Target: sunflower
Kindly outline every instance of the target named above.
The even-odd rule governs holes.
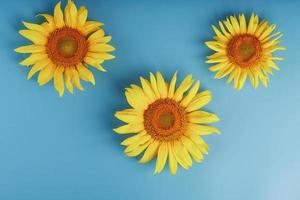
[[[283,35],[279,32],[272,33],[277,28],[275,24],[271,24],[264,20],[260,22],[258,16],[253,13],[248,23],[246,21],[244,14],[237,16],[231,16],[223,21],[219,21],[219,25],[220,29],[213,25],[212,27],[216,35],[213,41],[207,41],[205,44],[211,49],[215,51],[215,53],[207,57],[207,63],[212,63],[216,64],[210,67],[210,71],[217,72],[215,76],[216,79],[220,79],[228,75],[227,84],[228,84],[234,81],[234,89],[241,90],[248,76],[254,88],[258,87],[260,80],[264,87],[268,87],[269,78],[269,74],[272,74],[272,69],[279,70],[279,66],[273,61],[280,60],[284,58],[272,56],[273,52],[286,49],[285,48],[277,45],[281,42],[279,40]]]
[[[208,104],[211,100],[211,92],[207,90],[197,93],[200,86],[200,81],[193,82],[192,75],[187,76],[176,90],[177,71],[174,75],[170,83],[166,83],[162,75],[158,72],[156,76],[150,73],[150,81],[140,77],[141,87],[136,85],[132,84],[130,88],[126,88],[125,95],[129,104],[132,108],[126,109],[122,111],[116,112],[115,117],[127,124],[113,130],[120,134],[135,134],[124,140],[121,144],[126,146],[125,153],[130,157],[134,157],[144,153],[139,162],[144,163],[151,161],[153,157],[157,156],[155,173],[161,173],[168,159],[170,172],[176,175],[178,164],[186,169],[192,166],[192,158],[197,162],[202,162],[203,154],[208,154],[208,146],[201,136],[219,132],[217,128],[205,124],[216,122],[220,119],[214,114],[198,110]]]
[[[61,97],[64,92],[64,86],[73,94],[73,85],[80,90],[84,90],[79,79],[95,84],[95,80],[93,75],[87,66],[91,66],[101,71],[106,71],[100,64],[107,60],[115,58],[107,52],[115,51],[113,47],[107,44],[111,40],[111,36],[106,36],[103,30],[101,29],[102,23],[95,21],[87,21],[88,11],[84,6],[77,9],[73,1],[69,0],[63,12],[60,1],[55,7],[53,16],[46,14],[40,14],[45,18],[45,22],[41,24],[37,24],[22,22],[27,29],[19,31],[21,35],[31,41],[34,44],[20,47],[14,50],[19,53],[28,53],[32,54],[20,63],[22,66],[32,66],[27,78],[30,79],[35,73],[39,72],[38,79],[39,85],[44,85],[54,78],[54,86]]]

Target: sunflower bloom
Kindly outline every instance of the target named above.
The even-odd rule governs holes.
[[[139,162],[145,164],[157,156],[155,171],[154,173],[160,173],[168,160],[170,172],[176,175],[178,164],[186,169],[192,166],[193,160],[197,162],[202,162],[204,154],[208,154],[208,146],[201,136],[220,132],[214,127],[206,125],[207,124],[216,122],[220,119],[214,114],[199,110],[211,101],[211,91],[205,91],[198,93],[200,85],[199,81],[194,82],[191,75],[187,76],[180,85],[176,88],[177,73],[176,72],[168,85],[159,71],[156,76],[150,73],[150,81],[140,77],[141,87],[136,85],[132,84],[130,88],[126,88],[125,94],[128,102],[131,107],[122,111],[116,112],[115,117],[128,124],[126,124],[113,130],[120,134],[131,134],[135,135],[124,140],[121,144],[125,146],[125,154],[130,157],[134,157],[143,153]]]
[[[210,67],[210,71],[216,72],[215,78],[220,79],[228,76],[227,85],[233,81],[234,88],[238,90],[242,89],[247,78],[249,78],[254,88],[258,88],[260,81],[264,87],[267,87],[269,82],[269,74],[272,74],[272,69],[279,70],[279,68],[275,62],[277,60],[282,60],[284,58],[272,56],[273,52],[280,50],[285,50],[285,48],[278,45],[280,43],[279,39],[283,36],[280,32],[273,33],[277,25],[271,24],[264,20],[260,22],[258,16],[253,13],[248,23],[246,21],[244,14],[237,16],[231,16],[223,21],[219,21],[219,29],[213,25],[212,27],[216,35],[213,41],[207,41],[205,44],[216,53],[207,57],[207,63],[213,63],[214,65]]]
[[[101,71],[106,71],[101,65],[105,60],[113,59],[115,57],[107,52],[114,51],[114,47],[107,44],[111,39],[111,36],[106,36],[103,30],[101,29],[102,23],[95,21],[87,21],[88,10],[84,7],[77,8],[72,0],[68,0],[67,4],[63,12],[60,1],[55,7],[53,16],[46,14],[40,14],[45,18],[45,22],[41,24],[37,24],[22,22],[27,29],[19,31],[21,35],[31,41],[34,44],[20,47],[14,50],[19,53],[32,54],[20,63],[23,66],[31,67],[27,78],[29,79],[39,71],[38,82],[40,86],[44,85],[53,79],[55,88],[61,97],[64,93],[65,86],[69,92],[73,94],[73,85],[80,90],[83,90],[80,79],[95,84],[95,80],[93,75],[88,66],[93,67]]]

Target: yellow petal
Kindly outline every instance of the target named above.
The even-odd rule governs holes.
[[[149,99],[151,103],[152,102],[156,100],[156,97],[154,93],[148,80],[147,80],[142,77],[140,77],[141,84],[144,92]]]
[[[260,39],[261,40],[263,40],[271,34],[276,27],[276,26],[277,25],[273,24],[270,26],[261,34]]]
[[[64,14],[63,12],[64,16],[65,24],[70,27],[71,27],[72,23],[70,12],[70,8],[71,4],[70,5],[70,0],[68,0],[68,2],[66,6],[65,5]]]
[[[193,142],[188,138],[184,136],[183,136],[182,140],[181,140],[184,146],[188,151],[196,162],[202,162],[203,158],[203,156],[201,152]]]
[[[49,24],[53,25],[55,22],[54,21],[54,17],[48,14],[40,14],[37,16],[41,16],[45,18]]]
[[[85,55],[88,57],[90,57],[96,60],[110,60],[115,58],[116,57],[112,55],[107,53],[99,53],[89,52]]]
[[[174,155],[171,143],[169,141],[168,145],[168,149],[169,161],[169,169],[172,175],[175,175],[177,171],[178,167],[177,162]]]
[[[64,92],[64,82],[63,77],[64,67],[57,67],[54,73],[54,86],[57,91],[58,91],[60,97],[61,96],[62,96]]]
[[[188,138],[192,140],[190,141],[194,141],[192,142],[195,143],[196,147],[199,148],[202,153],[207,154],[208,154],[209,147],[204,140],[200,137],[196,135],[189,135]]]
[[[207,41],[209,42],[205,42],[206,46],[207,46],[211,49],[217,52],[219,52],[225,54],[227,50],[226,49],[226,48],[219,45],[219,42],[213,41]]]
[[[219,121],[219,119],[217,115],[207,112],[203,111],[202,111],[196,111],[192,112],[188,114],[188,118],[189,122],[194,123],[213,123]]]
[[[81,63],[76,66],[76,67],[80,78],[85,81],[90,82],[94,85],[95,85],[95,80],[93,75],[91,71],[85,67],[82,63]]]
[[[99,70],[100,71],[106,72],[106,68],[105,70],[104,67],[99,64],[99,61],[96,61],[98,60],[91,57],[87,56],[84,58],[84,62],[89,65]]]
[[[219,20],[219,25],[222,32],[227,39],[230,39],[231,38],[231,34],[228,32],[227,31],[224,26],[222,22],[220,21]]]
[[[141,136],[141,138],[134,143],[131,144],[126,147],[124,151],[126,153],[128,153],[139,147],[139,146],[144,144],[150,140],[151,140],[151,136],[147,134],[143,134],[145,135]]]
[[[214,78],[217,79],[221,79],[223,78],[232,72],[235,68],[233,65],[234,64],[228,64],[228,65],[219,70],[216,74]]]
[[[70,20],[70,27],[75,28],[77,27],[77,20],[78,14],[76,6],[72,0],[68,0],[68,4],[70,4],[69,10]]]
[[[21,62],[20,61],[20,65],[27,66],[33,65],[34,64],[41,60],[45,59],[46,57],[47,59],[47,55],[42,53],[36,53],[32,54]]]
[[[121,144],[121,145],[126,146],[128,146],[138,141],[142,137],[146,135],[146,133],[147,132],[143,131],[142,132],[128,138],[124,140]]]
[[[222,41],[227,41],[227,39],[217,28],[217,26],[216,28],[213,24],[212,27],[214,31],[215,32],[217,37]]]
[[[183,94],[188,90],[193,83],[192,76],[193,75],[188,75],[183,81],[180,85],[175,92],[174,96],[173,97],[174,100],[178,102],[183,98]]]
[[[176,160],[184,169],[188,169],[189,165],[188,165],[186,160],[181,150],[182,146],[181,142],[175,141],[172,143],[172,147],[174,155]]]
[[[49,64],[50,64],[51,61],[47,58],[45,59],[40,61],[33,65],[33,66],[28,74],[27,79],[29,79],[37,72],[43,69],[44,68]]]
[[[136,148],[129,152],[126,152],[126,155],[130,157],[134,157],[137,156],[143,152],[153,141],[153,139],[150,139],[150,140],[143,144],[136,147]]]
[[[128,88],[125,93],[125,95],[129,104],[130,105],[134,108],[138,110],[145,110],[147,107],[149,103],[149,100],[145,94],[142,89],[137,86],[132,86],[135,88]]]
[[[45,46],[35,45],[26,45],[28,46],[23,46],[16,49],[15,50],[16,52],[21,53],[45,53]]]
[[[71,68],[72,76],[72,80],[71,80],[72,82],[76,87],[77,88],[82,91],[83,89],[84,91],[84,89],[81,84],[79,75],[76,69],[74,68],[76,67],[71,67],[70,70]]]
[[[183,157],[184,157],[185,161],[189,167],[193,165],[192,164],[193,162],[191,157],[188,151],[184,146],[180,140],[181,146],[181,148],[179,149],[182,153]]]
[[[132,109],[124,109],[126,110],[119,111],[115,113],[115,117],[124,122],[129,123],[138,123],[143,122],[143,113],[141,112],[136,111],[138,110]]]
[[[88,48],[90,52],[98,52],[102,53],[114,51],[116,49],[112,46],[107,44],[100,44],[96,43],[98,44],[93,44],[88,47],[90,48]]]
[[[83,32],[85,35],[89,35],[91,33],[100,29],[100,26],[104,25],[100,22],[94,21],[87,21],[84,26],[83,31]]]
[[[188,93],[183,99],[180,104],[181,106],[186,107],[187,107],[189,103],[190,103],[197,93],[200,86],[200,81],[197,81],[194,85],[190,90]]]
[[[166,83],[163,77],[160,72],[157,72],[157,87],[160,94],[161,99],[162,98],[166,98],[168,94],[167,84]]]
[[[242,71],[241,68],[240,69],[239,67],[235,69],[234,74],[234,88],[237,89],[239,84],[240,76]]]
[[[263,21],[262,23],[261,21],[261,25],[260,23],[255,33],[255,34],[259,39],[261,35],[268,27],[268,22],[267,21]]]
[[[100,38],[103,38],[105,34],[103,29],[99,29],[101,30],[98,30],[90,35],[88,38],[88,41],[91,42],[92,42]]]
[[[176,71],[173,76],[169,86],[168,94],[168,98],[172,98],[174,95],[176,85],[177,77],[177,71]]]
[[[238,90],[241,90],[242,89],[247,78],[247,74],[246,70],[243,70],[241,73],[239,83]]]
[[[137,133],[143,130],[144,128],[144,127],[143,123],[139,123],[137,124],[127,124],[114,129],[114,131],[120,134],[126,134]]]
[[[49,35],[49,31],[45,28],[42,26],[38,24],[29,23],[27,22],[23,22],[24,26],[30,30],[39,32],[41,34],[47,37]]]
[[[246,33],[247,29],[246,20],[244,14],[243,14],[239,16],[240,30],[242,34]]]
[[[63,13],[61,9],[61,2],[60,2],[55,6],[54,13],[54,22],[56,27],[60,28],[64,26],[64,20]]]
[[[206,63],[210,64],[215,63],[219,63],[228,62],[229,61],[228,56],[224,55],[222,56],[221,56],[217,58],[211,58],[206,61]]]
[[[110,36],[106,36],[104,37],[99,38],[92,40],[94,41],[90,41],[90,44],[103,43],[107,43],[111,41],[112,37]]]
[[[220,131],[216,128],[211,126],[195,124],[191,123],[189,123],[187,124],[186,135],[194,134],[197,135],[209,135],[214,133],[219,134],[220,134]]]
[[[150,74],[150,81],[152,89],[155,94],[157,98],[160,98],[160,94],[158,90],[157,83],[155,76],[151,73]]]
[[[48,64],[47,66],[40,71],[38,78],[38,82],[40,86],[47,84],[49,81],[53,79],[53,75],[54,75],[55,68],[53,64]]]
[[[235,35],[236,34],[234,29],[233,26],[228,18],[224,21],[223,22],[230,33],[231,35]]]
[[[43,35],[36,31],[28,30],[22,30],[18,32],[24,37],[28,39],[34,43],[34,44],[39,45],[45,45],[47,41],[47,38]]]
[[[66,87],[71,94],[73,94],[73,90],[72,77],[72,73],[71,69],[67,67],[65,70],[64,75]]]
[[[230,16],[231,23],[235,31],[235,33],[239,34],[240,32],[240,26],[236,17],[237,16]]]
[[[88,15],[88,10],[84,7],[83,6],[81,7],[80,8],[78,12],[78,17],[77,21],[78,20],[77,26],[81,31],[84,26],[86,22]]]
[[[158,150],[157,158],[156,163],[155,174],[160,173],[163,169],[166,163],[168,156],[168,147],[167,143],[163,142],[160,146]]]
[[[153,143],[152,143],[149,145],[141,159],[138,161],[141,163],[146,163],[150,161],[157,153],[160,142],[156,140],[154,140]]]
[[[187,112],[189,112],[197,110],[208,104],[211,100],[212,99],[211,92],[207,90],[208,91],[204,91],[196,95],[191,101],[188,105],[186,109]]]

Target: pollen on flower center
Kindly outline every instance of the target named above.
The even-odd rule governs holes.
[[[144,125],[147,132],[154,138],[163,141],[175,140],[181,137],[186,123],[186,114],[184,108],[179,105],[176,101],[169,99],[160,99],[149,105],[149,106],[144,113]]]
[[[227,49],[227,53],[231,61],[236,64],[243,68],[249,67],[252,65],[256,64],[260,59],[262,55],[262,49],[260,41],[255,36],[247,34],[241,34],[243,35],[239,35],[235,36],[229,41]]]
[[[78,47],[77,44],[76,40],[75,40],[72,38],[67,37],[60,39],[58,42],[58,47],[59,53],[65,57],[70,57],[74,56],[75,52],[76,52]]]
[[[159,116],[158,121],[159,127],[162,129],[169,129],[174,125],[175,119],[174,114],[171,112],[162,112]]]
[[[70,66],[75,65],[81,62],[86,55],[88,51],[88,42],[85,36],[77,30],[68,27],[64,27],[56,30],[48,36],[48,41],[46,47],[47,53],[49,57],[55,64],[65,66]]]

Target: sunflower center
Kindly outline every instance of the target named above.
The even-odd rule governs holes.
[[[181,137],[186,123],[186,114],[184,108],[179,105],[176,101],[169,99],[160,99],[149,105],[149,107],[145,110],[144,115],[144,125],[147,132],[149,134],[154,138],[163,141],[175,140]]]
[[[227,53],[231,61],[236,64],[243,68],[249,67],[256,64],[261,59],[262,53],[262,49],[261,44],[257,37],[247,34],[241,34],[243,35],[239,35],[235,36],[229,41],[227,49]]]
[[[59,53],[65,57],[70,57],[74,56],[75,52],[76,52],[78,47],[77,48],[77,43],[73,38],[65,37],[66,38],[61,38],[58,42],[58,49]]]
[[[49,57],[55,64],[65,66],[71,66],[76,65],[82,62],[88,51],[88,42],[85,36],[81,33],[78,30],[67,27],[63,27],[52,32],[48,38],[48,41],[46,46],[46,50]]]

